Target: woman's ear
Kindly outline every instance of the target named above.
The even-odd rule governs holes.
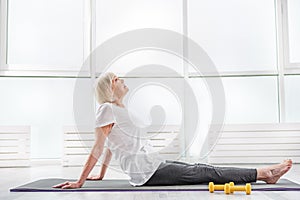
[[[118,79],[119,78],[115,76],[115,77],[112,78],[112,86],[115,86],[116,83]]]

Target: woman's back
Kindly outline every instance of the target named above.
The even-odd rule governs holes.
[[[123,171],[131,177],[131,181],[130,181],[132,185],[142,185],[147,180],[148,180],[163,160],[152,148],[147,142],[147,138],[145,132],[141,128],[137,127],[131,119],[131,115],[126,108],[120,107],[110,103],[101,104],[97,111],[96,116],[96,127],[101,127],[105,126],[109,124],[114,124],[112,129],[110,133],[107,138],[107,143],[108,147],[112,152],[116,160],[118,160],[121,167]]]

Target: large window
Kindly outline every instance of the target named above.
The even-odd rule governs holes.
[[[129,31],[146,28],[165,29],[174,31],[183,34],[183,29],[182,0],[163,0],[165,1],[157,0],[129,0],[125,1],[121,0],[97,0],[95,10],[96,15],[95,40],[95,47],[99,46],[100,44],[117,35]],[[181,61],[175,57],[159,51],[148,51],[142,49],[132,52],[128,55],[117,60],[118,63],[114,63],[111,67],[110,70],[119,74],[123,74],[130,71],[136,67],[141,65],[152,64],[156,64],[167,65],[175,70],[178,74],[183,74],[183,66]],[[115,48],[121,48],[121,46],[127,44],[119,43],[120,47]],[[101,73],[101,69],[97,69],[97,72]]]
[[[56,0],[52,1],[46,0],[9,0],[7,3],[7,29],[6,70],[19,70],[50,71],[54,70],[59,71],[78,71],[84,60],[84,0]]]
[[[64,71],[79,71],[88,54],[99,45],[112,37],[127,31],[143,28],[158,28],[170,30],[185,34],[199,44],[207,53],[217,67],[218,71],[224,74],[276,74],[278,67],[278,58],[282,56],[285,62],[283,67],[287,69],[300,67],[299,47],[300,39],[299,13],[300,7],[298,0],[251,0],[241,1],[231,0],[223,1],[219,0],[163,1],[131,0],[127,1],[115,0],[110,1],[98,0],[87,1],[81,0],[2,0],[0,5],[1,47],[1,66],[0,71],[10,71],[8,75],[22,71],[29,71],[28,76],[39,76],[44,71],[57,71],[53,76],[65,75]],[[152,59],[162,62],[179,63],[175,58],[162,59],[163,55],[157,52],[149,52],[149,56],[140,52],[135,56],[136,60]],[[283,40],[282,51],[279,55],[278,45]],[[175,70],[182,74],[184,70],[177,66]],[[283,73],[299,73],[295,70]],[[190,74],[195,72],[191,67]],[[283,21],[277,25],[278,19]],[[130,65],[135,66],[133,60]]]
[[[219,72],[251,72],[255,71],[266,72],[276,72],[276,33],[274,0],[245,0],[241,1],[235,0],[192,0],[188,2],[188,36],[195,41],[204,49],[215,64]]]

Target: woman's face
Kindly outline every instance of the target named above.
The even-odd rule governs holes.
[[[124,80],[116,76],[115,75],[112,81],[112,87],[114,95],[114,96],[120,99],[124,97],[128,91],[129,90],[127,86],[124,84]]]

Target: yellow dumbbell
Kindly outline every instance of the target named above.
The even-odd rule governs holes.
[[[245,191],[247,195],[250,195],[251,193],[251,185],[252,184],[248,183],[244,186],[231,186],[231,185],[227,183],[226,185],[225,183],[224,192],[227,194],[233,193],[235,191]]]
[[[214,185],[214,183],[213,182],[209,182],[209,190],[212,194],[214,191],[223,191],[223,189],[225,193],[225,185]],[[231,182],[227,185],[232,186],[234,186],[234,184],[235,183]]]

